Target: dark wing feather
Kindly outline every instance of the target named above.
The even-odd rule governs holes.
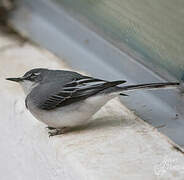
[[[127,81],[116,81],[110,82],[92,78],[88,77],[84,77],[84,78],[78,80],[74,80],[70,82],[65,84],[57,93],[52,94],[45,100],[40,105],[39,103],[39,108],[46,110],[50,110],[54,109],[58,107],[62,107],[79,101],[83,100],[98,93],[99,93],[104,90],[126,82]]]

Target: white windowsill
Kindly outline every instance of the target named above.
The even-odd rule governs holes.
[[[1,126],[0,146],[1,150],[0,157],[0,173],[1,179],[6,180],[14,179],[17,180],[22,179],[31,180],[35,179],[40,180],[44,179],[47,180],[72,180],[70,179],[79,180],[96,180],[101,179],[110,180],[114,179],[119,180],[148,180],[174,180],[179,180],[184,179],[184,157],[182,153],[175,150],[172,144],[165,136],[161,134],[155,129],[137,117],[125,107],[116,99],[112,100],[93,117],[93,122],[87,127],[58,137],[48,138],[46,126],[34,119],[24,106],[24,96],[23,92],[17,84],[3,80],[7,77],[12,77],[21,75],[26,71],[32,68],[39,67],[45,67],[57,69],[68,68],[62,61],[47,51],[28,42],[22,44],[19,39],[0,33],[0,100],[1,98],[0,107]]]

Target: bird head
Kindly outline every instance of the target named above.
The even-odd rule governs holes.
[[[34,88],[39,85],[42,81],[44,77],[45,74],[49,71],[48,69],[36,68],[37,69],[33,69],[25,73],[22,77],[12,78],[6,78],[6,80],[13,81],[19,83],[22,87],[26,95],[30,93],[32,90]]]

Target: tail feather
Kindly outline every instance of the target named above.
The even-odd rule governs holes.
[[[180,83],[176,82],[166,82],[162,83],[152,83],[146,84],[130,85],[122,87],[121,88],[122,91],[126,91],[138,89],[150,89],[165,88],[176,87],[180,85]]]

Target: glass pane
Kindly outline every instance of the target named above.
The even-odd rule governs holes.
[[[104,38],[110,41],[119,48],[122,49],[138,59],[147,66],[151,67],[155,71],[159,72],[161,75],[166,76],[170,74],[178,79],[182,78],[184,70],[184,0],[110,0],[55,0],[67,10],[75,15],[80,20],[84,21],[88,26],[93,28],[97,32],[101,34]]]

